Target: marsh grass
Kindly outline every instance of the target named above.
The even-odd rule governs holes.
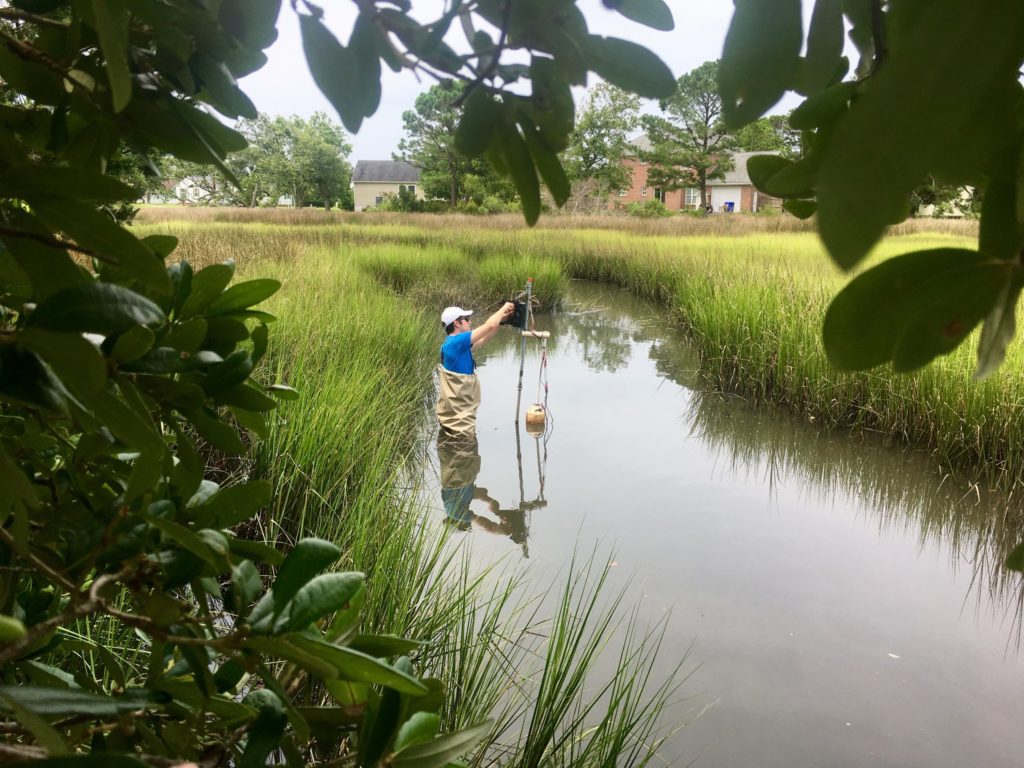
[[[283,289],[264,306],[278,317],[260,377],[293,385],[300,395],[275,413],[267,439],[256,442],[244,474],[269,478],[276,488],[273,503],[249,528],[250,535],[282,545],[312,535],[339,543],[344,553],[339,567],[364,571],[368,576],[363,630],[392,633],[427,641],[416,660],[422,670],[445,680],[450,688],[445,718],[449,728],[495,717],[495,731],[474,758],[476,765],[560,765],[565,754],[589,744],[588,755],[608,754],[612,744],[627,743],[652,756],[662,743],[664,694],[676,681],[638,687],[644,670],[635,666],[655,657],[661,635],[626,633],[620,653],[627,663],[598,680],[598,652],[624,617],[617,610],[624,596],[591,575],[601,570],[601,564],[580,565],[571,570],[561,593],[494,572],[472,573],[468,559],[444,526],[432,521],[416,503],[425,447],[424,420],[433,385],[431,373],[440,336],[434,317],[417,309],[405,293],[443,273],[454,280],[478,261],[460,252],[393,246],[357,250],[315,224],[296,233],[277,225],[173,223],[165,229],[181,237],[184,250],[199,264],[235,258],[240,279],[258,276],[280,279]],[[544,727],[524,735],[520,729],[533,712],[544,712]],[[546,675],[558,673],[564,685],[556,693]],[[553,603],[561,607],[550,620],[546,607]],[[579,764],[598,765],[597,757]]]

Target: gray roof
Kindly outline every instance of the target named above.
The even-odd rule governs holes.
[[[711,180],[707,181],[709,186],[722,186],[751,185],[752,183],[747,172],[746,164],[749,158],[756,155],[779,155],[779,151],[761,151],[757,152],[738,152],[732,154],[733,168],[725,173],[724,179]]]
[[[644,132],[630,139],[628,143],[636,147],[641,151],[650,151],[653,147],[648,137]]]
[[[366,161],[358,161],[353,171],[352,183],[367,182],[418,183],[420,179],[420,169],[404,161],[380,160],[370,160]]]

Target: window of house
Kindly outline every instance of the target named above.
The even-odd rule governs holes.
[[[405,188],[407,192],[411,193],[415,193],[415,185],[411,184],[410,184],[405,187]]]
[[[662,188],[659,187],[654,189],[654,195],[656,200],[663,203],[665,202],[664,197],[664,192]]]
[[[627,189],[619,189],[617,193],[619,197],[625,197],[627,193]]]
[[[697,188],[687,188],[685,192],[685,205],[688,207],[698,207],[700,203],[700,190]]]
[[[641,196],[647,196],[648,191],[648,187],[646,186],[642,186],[641,191]]]
[[[381,204],[383,200],[383,196],[378,194],[375,198],[375,205],[379,205]]]

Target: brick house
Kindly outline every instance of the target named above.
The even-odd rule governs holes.
[[[779,154],[776,152],[739,152],[732,155],[733,169],[726,172],[724,179],[707,181],[710,202],[715,212],[756,212],[768,206],[781,208],[781,200],[760,193],[752,184],[746,170],[747,159],[756,154]],[[624,158],[622,163],[633,172],[631,186],[612,195],[609,201],[609,208],[621,208],[633,202],[642,202],[652,199],[662,201],[669,210],[697,209],[700,205],[700,192],[697,186],[670,191],[648,185],[648,163],[639,158],[639,153],[651,150],[651,144],[646,135],[641,135],[630,141],[638,150],[638,155]]]

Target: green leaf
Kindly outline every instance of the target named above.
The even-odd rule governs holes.
[[[231,353],[226,359],[210,368],[206,376],[200,383],[204,390],[209,396],[216,397],[218,393],[233,388],[242,383],[247,379],[253,368],[253,364],[249,350],[242,349]]]
[[[270,46],[277,38],[276,24],[281,6],[281,0],[223,0],[218,11],[218,18],[223,28],[247,47],[255,49],[264,49]]]
[[[24,707],[10,697],[0,694],[0,701],[31,734],[37,744],[45,749],[48,754],[55,755],[65,755],[70,753],[70,749],[62,736],[46,719]]]
[[[224,263],[211,265],[202,269],[193,275],[191,282],[191,292],[181,308],[180,317],[184,319],[200,313],[223,292],[234,274],[235,266],[233,262],[229,261]]]
[[[381,79],[380,48],[390,47],[388,40],[381,40],[381,33],[377,25],[375,15],[371,12],[361,12],[355,21],[349,41],[349,47],[358,71],[356,96],[359,101],[359,109],[364,116],[368,117],[374,114],[379,106],[381,97]]]
[[[620,14],[631,20],[651,28],[661,31],[670,31],[674,29],[674,23],[671,11],[667,4],[662,0],[613,0],[604,3]]]
[[[801,72],[801,86],[804,93],[816,93],[828,86],[837,70],[843,52],[844,38],[842,0],[816,0],[808,33],[806,57]]]
[[[455,132],[455,145],[459,152],[469,158],[477,157],[485,152],[501,120],[502,106],[484,86],[478,86],[466,97],[462,114]]]
[[[281,384],[274,384],[266,387],[266,390],[272,394],[275,397],[282,400],[291,401],[298,400],[300,396],[299,392],[291,387]]]
[[[394,746],[394,752],[400,752],[405,748],[414,744],[431,740],[437,735],[440,729],[440,719],[437,714],[426,712],[416,712],[400,727],[396,736]]]
[[[535,123],[541,137],[548,148],[559,153],[567,147],[574,126],[575,114],[575,106],[569,82],[553,60],[534,56],[529,67],[532,89],[532,93],[529,101],[530,109],[520,108],[520,112],[526,112]]]
[[[1024,542],[1014,548],[1007,557],[1005,561],[1005,566],[1007,569],[1019,572],[1024,572]]]
[[[243,620],[248,613],[249,608],[256,600],[262,592],[262,583],[259,572],[250,560],[244,560],[238,566],[233,566],[231,570],[232,582],[235,598],[235,613]]]
[[[260,509],[270,503],[273,493],[271,484],[267,481],[255,480],[236,485],[221,488],[199,505],[189,508],[189,513],[199,526],[206,528],[230,528],[253,517]]]
[[[525,220],[529,226],[533,226],[540,216],[540,188],[533,161],[524,140],[515,126],[505,127],[497,138],[499,150],[508,169],[520,198]]]
[[[220,573],[228,569],[228,565],[223,553],[218,551],[204,536],[200,535],[202,531],[196,532],[170,520],[145,513],[145,518],[151,525],[159,530],[166,536],[187,551],[211,565]]]
[[[375,635],[357,634],[346,643],[348,647],[374,657],[381,658],[404,655],[424,647],[425,643],[399,637],[395,635]]]
[[[763,189],[767,194],[781,198],[800,198],[812,196],[816,182],[819,164],[817,158],[813,156],[793,162],[787,161],[785,166],[771,176],[764,185]]]
[[[55,716],[88,715],[96,717],[115,717],[121,714],[154,707],[159,699],[150,691],[142,689],[131,689],[116,697],[87,692],[83,690],[54,688],[35,686],[0,686],[0,710],[10,711],[10,706],[5,703],[11,701],[35,714],[48,717]]]
[[[238,763],[238,768],[265,768],[270,752],[279,748],[281,738],[284,732],[287,721],[280,699],[269,691],[263,690],[249,696],[245,703],[259,708],[259,714],[247,730],[246,744],[241,758]]]
[[[63,231],[80,246],[106,259],[100,265],[101,274],[112,279],[125,279],[136,280],[150,292],[169,294],[170,283],[162,261],[125,229],[113,221],[110,216],[83,203],[65,198],[42,196],[32,196],[28,201],[34,213],[54,230]]]
[[[144,419],[111,393],[104,391],[89,400],[89,404],[97,418],[120,440],[130,447],[149,452],[163,452],[165,447],[160,435],[152,421]]]
[[[0,400],[36,407],[60,413],[66,413],[70,395],[63,385],[33,352],[17,345],[0,345]]]
[[[646,98],[668,98],[676,91],[677,83],[670,69],[659,57],[641,45],[622,39],[590,35],[585,38],[583,46],[588,66],[607,82]],[[798,9],[800,0],[796,0]]]
[[[86,399],[101,391],[108,381],[106,364],[101,353],[95,346],[80,335],[72,333],[59,333],[28,327],[17,336],[23,345],[37,354],[49,365],[62,381],[77,397]]]
[[[1006,349],[1015,336],[1016,326],[1015,319],[1017,306],[1022,288],[1019,274],[1015,280],[1007,280],[990,313],[985,319],[979,342],[977,357],[977,364],[973,377],[976,381],[983,380],[1000,367],[1005,359]]]
[[[165,259],[176,249],[178,242],[178,238],[170,235],[149,235],[141,239],[142,243],[161,259]],[[133,197],[136,193],[133,190]]]
[[[719,85],[724,120],[731,127],[740,127],[758,118],[776,103],[792,84],[798,65],[803,37],[800,0],[776,0],[772,3],[761,0],[735,0],[735,10],[725,39],[719,71]]]
[[[823,126],[833,121],[842,115],[847,110],[851,100],[857,92],[858,84],[855,80],[835,84],[808,98],[790,114],[789,122],[791,127],[796,130],[809,130]]]
[[[128,9],[122,0],[91,0],[91,8],[97,34],[104,57],[112,94],[114,113],[120,113],[131,99],[132,81],[128,58],[129,30],[130,16]]]
[[[246,449],[235,429],[202,409],[184,412],[185,417],[195,426],[201,437],[215,447],[231,455],[242,455]]]
[[[932,171],[957,161],[964,152],[981,154],[966,165],[980,173],[997,146],[978,146],[978,141],[963,141],[989,126],[1008,127],[1004,115],[1010,90],[1016,88],[1024,5],[995,3],[985,0],[969,4],[940,0],[924,4],[898,48],[894,47],[838,127],[823,161],[817,190],[819,231],[832,259],[847,270],[861,260],[889,226],[907,216],[906,201],[911,190]],[[983,52],[971,62],[971,77],[963,77],[963,61],[959,53],[965,50]]]
[[[49,246],[25,237],[6,236],[1,238],[20,269],[27,274],[36,293],[37,300],[44,299],[51,294],[62,289],[90,282],[93,278],[71,259],[66,250]],[[52,231],[33,216],[20,209],[8,212],[8,226],[15,230],[44,237],[52,236]]]
[[[342,553],[336,545],[321,539],[306,538],[299,541],[287,554],[270,591],[260,601],[249,618],[254,631],[270,631],[276,618],[298,591],[317,574],[338,560]]]
[[[24,624],[18,619],[14,617],[6,615],[0,615],[0,643],[9,643],[24,638],[27,633]]]
[[[137,325],[156,327],[167,321],[163,313],[156,304],[138,293],[114,284],[99,282],[64,289],[52,295],[38,306],[29,317],[27,323],[29,327],[45,330],[77,333],[88,332],[106,335],[122,333]]]
[[[826,314],[823,335],[828,358],[839,370],[863,370],[891,360],[896,371],[912,370],[955,348],[994,306],[1009,277],[1008,264],[989,259],[974,251],[948,248],[921,251],[892,258],[856,277],[833,300]]]
[[[442,736],[424,743],[416,743],[392,755],[390,764],[395,768],[441,768],[465,754],[484,739],[493,727],[493,721],[487,720],[463,730]]]
[[[519,123],[523,130],[523,134],[531,157],[553,197],[557,206],[561,207],[571,195],[571,185],[558,156],[546,144],[531,119],[521,115]]]
[[[817,211],[817,202],[809,200],[786,200],[783,204],[783,209],[800,219],[807,219],[813,216]]]
[[[288,638],[292,643],[333,665],[342,679],[380,685],[398,692],[421,697],[430,690],[418,679],[380,660],[357,651],[303,635],[292,635]]]
[[[758,190],[767,193],[768,185],[773,176],[793,163],[791,161],[778,155],[761,154],[748,157],[746,168],[751,181]]]
[[[323,659],[317,654],[299,647],[288,638],[248,637],[245,642],[247,648],[265,655],[276,657],[293,663],[324,680],[333,679],[337,677],[337,669],[331,664]]]
[[[302,586],[290,601],[284,606],[274,624],[272,630],[274,634],[284,634],[305,629],[309,624],[330,613],[344,608],[362,585],[364,577],[361,572],[323,574],[315,577]]]
[[[233,285],[210,302],[206,308],[206,315],[212,315],[221,314],[249,308],[267,299],[280,289],[282,283],[273,279],[255,279]]]
[[[277,402],[249,384],[243,384],[224,391],[218,392],[217,397],[218,402],[248,411],[260,413],[271,411],[277,407]]]
[[[1021,249],[1022,237],[1017,215],[1017,181],[1015,175],[1015,168],[1006,168],[997,173],[986,188],[983,203],[979,234],[979,251],[990,257],[1009,260],[1016,258]]]
[[[181,351],[192,353],[199,349],[207,333],[207,321],[202,318],[194,318],[187,321],[173,325],[161,341],[161,346],[172,348]]]
[[[216,59],[201,49],[194,54],[189,63],[190,67],[204,90],[199,97],[211,104],[224,115],[236,119],[242,117],[255,120],[259,115],[250,98],[238,88],[237,82],[225,63]]]
[[[141,357],[152,348],[155,338],[153,331],[143,326],[136,326],[119,335],[110,353],[110,357],[121,363],[132,361]]]
[[[391,689],[385,689],[380,695],[370,696],[366,706],[366,714],[358,741],[358,764],[368,766],[378,765],[395,733],[401,717],[402,698],[399,693]]]
[[[28,199],[41,196],[62,198],[99,203],[109,203],[125,200],[135,200],[138,196],[138,192],[126,184],[108,175],[69,167],[29,165],[6,169],[0,179],[0,196]]]
[[[299,15],[299,21],[306,61],[315,83],[337,112],[346,129],[352,133],[357,133],[366,114],[363,108],[363,100],[360,96],[361,86],[358,76],[360,69],[358,60],[351,50],[342,46],[330,31],[316,17],[309,15]]]
[[[274,547],[258,542],[246,541],[235,538],[229,539],[229,545],[232,552],[238,556],[250,558],[254,560],[276,566],[281,564],[284,559],[284,555]]]

